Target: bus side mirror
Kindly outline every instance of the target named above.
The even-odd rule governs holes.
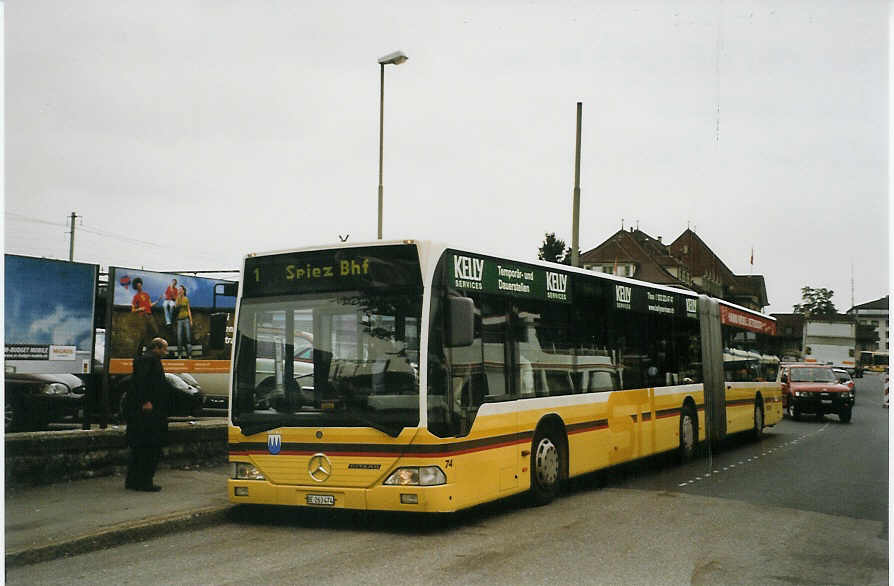
[[[474,337],[474,303],[472,299],[468,298],[451,296],[447,298],[448,323],[447,342],[447,347],[462,347],[469,346],[473,343]]]
[[[784,383],[788,383],[788,377],[786,374],[782,374],[784,375],[781,375],[781,383],[786,384]]]

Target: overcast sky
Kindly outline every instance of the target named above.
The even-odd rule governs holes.
[[[839,311],[851,305],[851,266],[856,304],[886,295],[889,287],[888,198],[888,3],[882,1],[496,2],[394,2],[62,1],[12,0],[5,11],[5,251],[18,254],[68,258],[67,215],[78,212],[75,260],[156,270],[238,269],[244,253],[336,242],[340,233],[362,242],[376,238],[380,55],[403,49],[410,61],[385,70],[384,237],[434,239],[523,259],[534,258],[546,231],[570,242],[576,102],[583,102],[580,241],[582,252],[596,246],[626,223],[669,243],[690,225],[737,274],[755,273],[765,275],[771,312],[790,312],[804,285],[832,288]]]

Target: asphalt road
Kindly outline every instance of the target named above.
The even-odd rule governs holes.
[[[732,440],[686,466],[658,457],[581,479],[563,497],[546,507],[530,508],[514,498],[443,519],[382,515],[358,516],[335,511],[257,510],[236,509],[228,524],[12,570],[7,573],[8,584],[228,584],[243,583],[350,584],[365,583],[408,584],[431,583],[493,584],[585,583],[590,584],[888,584],[888,410],[881,407],[881,386],[876,378],[858,380],[858,398],[852,423],[842,425],[833,414],[821,420],[782,421],[759,442]]]

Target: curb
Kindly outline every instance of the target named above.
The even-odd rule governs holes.
[[[177,530],[191,530],[210,526],[226,522],[232,504],[211,506],[157,517],[121,523],[96,532],[64,540],[60,542],[9,552],[5,556],[5,564],[7,568],[24,566],[113,547],[125,543],[145,540]]]

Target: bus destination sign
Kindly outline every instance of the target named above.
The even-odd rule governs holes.
[[[289,253],[268,256],[248,257],[245,262],[243,297],[279,296],[291,294],[351,290],[381,287],[421,287],[421,275],[416,247],[412,245],[392,245],[377,247],[349,248],[320,251]]]
[[[518,297],[539,299],[565,303],[571,303],[571,281],[568,274],[527,265],[457,253],[449,255],[451,260],[447,267],[450,286],[458,289],[508,295]]]

